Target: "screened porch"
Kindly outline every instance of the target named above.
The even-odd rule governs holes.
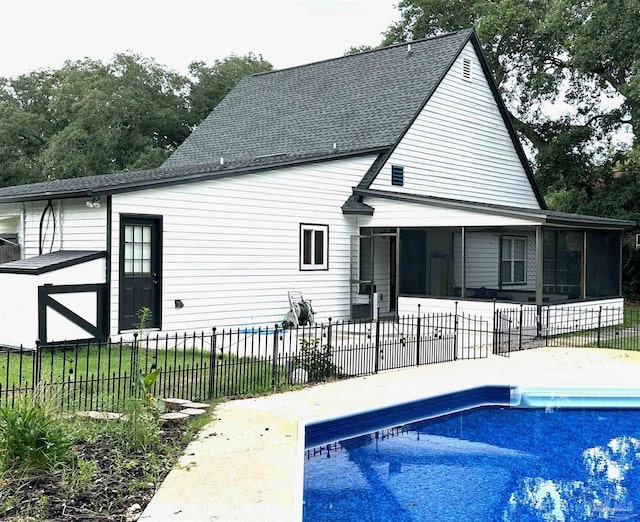
[[[464,227],[404,227],[400,228],[362,227],[358,236],[351,237],[351,317],[361,319],[397,314],[399,297],[405,297],[535,304],[558,304],[615,298],[621,295],[621,229],[587,228],[545,225],[538,226]]]

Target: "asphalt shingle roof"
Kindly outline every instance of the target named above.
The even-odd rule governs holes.
[[[411,43],[410,54],[405,44],[282,70],[267,72],[244,78],[228,96],[224,99],[166,162],[166,167],[219,161],[220,157],[234,161],[251,159],[260,156],[297,153],[319,155],[331,154],[334,142],[338,151],[345,152],[392,146],[413,119],[471,35],[470,29]]]
[[[411,43],[411,51],[403,44],[287,69],[257,74],[244,78],[194,131],[160,168],[133,172],[125,172],[0,188],[0,202],[27,199],[44,199],[50,197],[68,197],[148,187],[168,181],[172,182],[293,164],[297,162],[334,158],[344,155],[379,151],[393,146],[413,120],[472,34],[472,30],[464,30]]]

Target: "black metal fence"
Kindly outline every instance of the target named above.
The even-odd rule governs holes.
[[[393,369],[464,359],[488,357],[491,339],[488,321],[480,317],[455,314],[434,314],[370,321],[331,322],[293,329],[274,327],[242,329],[219,329],[187,335],[137,336],[130,342],[85,343],[77,342],[48,346],[39,346],[34,350],[19,349],[0,352],[0,403],[12,403],[20,394],[32,392],[37,388],[49,393],[66,409],[116,410],[122,407],[126,400],[143,392],[137,386],[138,375],[148,375],[158,368],[158,375],[149,392],[157,397],[175,397],[197,401],[223,397],[257,394],[299,384],[365,375]]]
[[[640,308],[571,306],[538,306],[524,305],[516,308],[497,310],[494,315],[494,332],[493,349],[495,354],[507,355],[511,352],[543,346],[557,346],[564,347],[577,346],[640,350]]]

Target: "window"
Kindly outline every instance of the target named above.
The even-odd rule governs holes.
[[[124,276],[133,277],[147,276],[151,274],[151,225],[125,225],[124,230]]]
[[[502,246],[500,274],[502,284],[522,284],[526,283],[526,238],[518,237],[502,237]]]
[[[391,177],[391,181],[392,185],[397,186],[403,186],[404,178],[404,167],[397,165],[392,165]]]
[[[306,224],[300,224],[300,270],[328,270],[328,237],[329,229],[328,225]]]

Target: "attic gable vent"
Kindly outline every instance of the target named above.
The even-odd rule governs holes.
[[[392,185],[399,186],[403,186],[404,182],[404,167],[399,165],[392,165],[391,176],[391,181]]]
[[[463,62],[462,73],[463,79],[467,81],[471,81],[471,60],[468,58],[463,58]]]

